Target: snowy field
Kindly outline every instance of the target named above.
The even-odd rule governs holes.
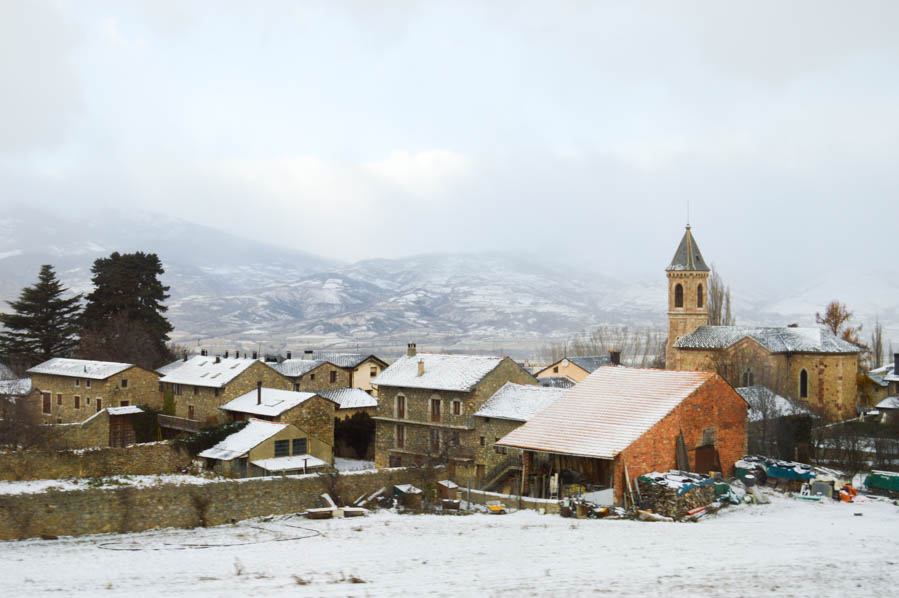
[[[627,521],[575,520],[523,511],[506,515],[418,516],[381,512],[365,518],[313,521],[292,517],[278,517],[213,528],[0,543],[0,573],[4,596],[27,596],[50,593],[68,596],[258,596],[409,596],[432,595],[481,596],[578,595],[681,596],[895,596],[899,581],[899,507],[885,501],[852,504],[803,502],[777,496],[771,505],[733,507],[696,524],[646,523]]]

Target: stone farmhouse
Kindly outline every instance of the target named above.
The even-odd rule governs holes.
[[[201,452],[198,456],[206,461],[207,467],[220,474],[239,478],[254,477],[269,475],[300,474],[324,468],[330,463],[311,454],[308,450],[308,439],[305,433],[289,423],[279,423],[254,418],[249,420],[244,428],[226,438],[211,448]]]
[[[342,369],[349,375],[348,387],[360,389],[369,392],[373,390],[371,381],[389,366],[386,362],[372,354],[360,353],[330,352],[315,352],[306,350],[303,357],[308,360],[318,360],[325,361]]]
[[[260,382],[264,388],[291,390],[294,383],[269,365],[256,359],[215,357],[202,354],[174,362],[165,366],[159,372],[165,374],[159,380],[160,390],[174,399],[175,416],[160,416],[160,425],[168,436],[182,432],[196,432],[203,424],[220,424],[226,422],[227,416],[219,407],[232,400],[256,388]]]
[[[337,420],[345,420],[359,413],[364,413],[374,417],[378,404],[378,399],[360,388],[341,388],[330,390],[319,390],[318,394],[333,401],[338,405],[336,413]]]
[[[302,359],[289,358],[279,363],[270,363],[271,367],[279,372],[291,381],[292,389],[298,391],[314,391],[330,389],[346,388],[350,386],[351,375],[346,369],[324,360]]]
[[[520,474],[523,461],[521,450],[497,445],[501,438],[531,419],[563,395],[565,389],[507,382],[474,413],[474,432],[478,442],[476,446],[475,461],[484,464],[486,471],[479,481],[479,488],[486,490],[495,490],[505,493],[519,491],[515,481]]]
[[[535,375],[539,380],[544,378],[565,377],[572,379],[575,382],[580,382],[599,367],[611,365],[611,361],[609,356],[595,356],[578,356],[566,357],[556,362],[537,372]]]
[[[747,403],[723,378],[712,372],[693,372],[614,367],[601,367],[525,423],[500,439],[497,446],[524,451],[524,484],[526,494],[542,498],[554,498],[580,492],[600,504],[621,503],[628,481],[632,484],[639,475],[653,471],[687,468],[700,472],[721,471],[727,476],[732,475],[734,463],[746,452]],[[686,450],[688,463],[677,463],[678,444]]]
[[[376,412],[375,463],[378,468],[421,464],[430,458],[447,459],[451,474],[461,478],[481,479],[486,475],[486,462],[479,460],[480,439],[476,431],[474,415],[505,382],[536,385],[536,379],[512,359],[500,357],[417,353],[415,344],[410,342],[406,356],[393,363],[372,382],[378,393],[378,407]]]
[[[667,270],[669,290],[668,307],[669,331],[665,366],[672,370],[715,370],[734,386],[765,385],[778,394],[791,399],[799,399],[831,420],[855,417],[857,413],[857,374],[859,349],[825,330],[816,328],[777,327],[710,326],[706,297],[707,281],[710,271],[703,258],[689,225]]]
[[[256,389],[238,397],[221,406],[221,410],[227,413],[233,421],[256,419],[280,423],[289,423],[304,433],[306,450],[299,454],[309,453],[328,464],[333,463],[334,429],[336,402],[315,393],[267,388],[260,386]]]
[[[158,375],[133,364],[61,358],[53,358],[29,369],[32,387],[41,393],[41,415],[45,424],[61,424],[80,423],[107,407],[123,407],[143,405],[158,409],[163,405],[158,386]]]

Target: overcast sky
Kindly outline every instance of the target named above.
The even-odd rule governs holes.
[[[240,234],[345,260],[449,251],[507,250],[552,253],[613,274],[657,274],[676,249],[690,201],[694,230],[707,258],[725,269],[763,272],[773,265],[795,271],[863,262],[873,266],[893,258],[899,211],[899,2],[461,2],[60,2],[0,2],[0,198],[83,213],[105,204],[162,211]]]

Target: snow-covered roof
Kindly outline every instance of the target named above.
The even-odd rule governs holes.
[[[30,378],[25,378],[17,379],[0,379],[0,395],[24,396],[31,392],[32,388],[32,383]]]
[[[354,368],[370,358],[372,358],[382,363],[387,363],[372,354],[353,352],[339,352],[317,351],[312,353],[311,359],[314,360],[326,361],[343,368]],[[309,358],[308,353],[303,356]]]
[[[414,356],[404,356],[393,363],[372,381],[372,385],[379,386],[403,387],[466,392],[471,391],[482,379],[500,364],[503,357],[420,353]],[[424,373],[419,376],[419,362],[424,364]]]
[[[899,397],[895,396],[889,396],[884,399],[876,405],[876,409],[899,409]]]
[[[525,385],[507,382],[483,404],[481,408],[473,414],[477,416],[504,419],[523,422],[529,420],[551,404],[565,393],[566,389],[545,387],[533,385]]]
[[[499,445],[532,450],[597,458],[611,459],[624,450],[665,417],[684,400],[716,375],[711,372],[681,371],[633,368],[617,366],[600,368],[575,386],[565,391],[562,396],[528,421],[502,438]]]
[[[710,269],[705,263],[700,251],[693,237],[690,226],[687,225],[684,235],[669,266],[666,269],[666,271],[709,271]]]
[[[358,388],[342,388],[338,389],[317,391],[319,395],[332,400],[338,404],[338,409],[351,409],[358,408],[377,407],[378,403],[377,399],[368,393]]]
[[[220,358],[208,356],[195,356],[182,363],[182,365],[160,379],[160,382],[167,383],[208,387],[223,387],[259,360],[232,358]]]
[[[294,377],[301,376],[325,363],[325,361],[321,360],[291,359],[278,363],[274,363],[270,365],[284,375],[290,377]]]
[[[277,416],[301,404],[316,395],[316,393],[304,392],[267,388],[262,388],[262,399],[261,404],[257,404],[258,398],[257,390],[250,391],[226,403],[219,408],[223,410],[272,417]]]
[[[256,419],[250,419],[245,427],[239,431],[230,435],[214,446],[200,453],[199,457],[228,461],[243,456],[256,446],[290,426],[291,424],[270,422]]]
[[[591,373],[601,366],[606,366],[611,364],[611,360],[609,356],[603,355],[593,355],[589,356],[576,356],[566,357],[540,370],[540,373],[544,372],[566,360],[576,365],[588,373]]]
[[[422,490],[410,484],[399,484],[394,486],[395,489],[405,494],[422,494]]]
[[[162,376],[166,376],[179,368],[187,362],[183,359],[179,359],[158,368],[155,371]]]
[[[541,377],[537,379],[540,386],[549,388],[566,389],[575,385],[577,381],[567,376],[550,376],[548,377]]]
[[[278,472],[296,470],[303,470],[304,468],[320,468],[329,465],[324,461],[308,454],[290,456],[273,458],[251,461],[252,464],[266,471],[273,472]]]
[[[454,489],[460,487],[456,483],[451,480],[443,480],[436,482],[440,485],[446,488],[450,489]]]
[[[109,414],[113,416],[128,415],[134,414],[143,413],[143,410],[136,406],[130,405],[129,406],[119,407],[109,407],[105,409]]]
[[[825,329],[817,328],[777,327],[710,326],[706,325],[698,328],[690,334],[683,336],[673,345],[677,348],[694,349],[721,349],[729,347],[746,337],[752,338],[773,353],[799,352],[804,353],[859,353],[859,348],[837,337]]]
[[[127,363],[61,358],[53,358],[31,368],[27,372],[31,374],[40,374],[64,376],[78,378],[103,380],[130,368],[135,366]]]
[[[747,402],[751,406],[748,415],[750,421],[755,421],[793,415],[815,415],[812,411],[801,402],[778,395],[768,388],[762,385],[734,388]]]

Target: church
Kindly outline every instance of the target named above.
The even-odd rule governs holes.
[[[830,422],[857,416],[857,377],[859,349],[824,329],[792,326],[780,327],[710,326],[707,296],[710,269],[704,259],[688,224],[684,235],[666,272],[668,280],[668,311],[669,329],[666,350],[666,368],[676,370],[715,370],[734,387],[762,385],[785,397],[801,400]]]

